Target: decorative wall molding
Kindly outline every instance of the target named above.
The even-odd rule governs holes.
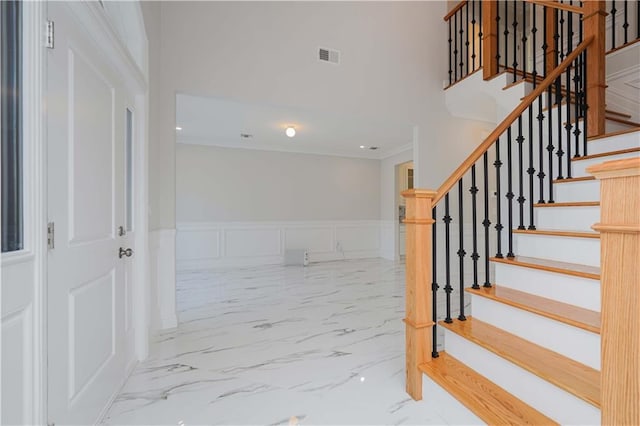
[[[389,221],[369,220],[356,220],[354,221],[308,221],[185,223],[178,224],[176,240],[177,270],[186,270],[227,266],[250,266],[282,263],[285,250],[292,249],[308,249],[310,262],[319,262],[361,258],[382,257],[393,259],[393,228],[389,228]]]

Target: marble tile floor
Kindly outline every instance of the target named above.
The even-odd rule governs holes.
[[[104,418],[104,424],[243,425],[277,425],[418,424],[422,425],[479,424],[480,420],[434,383],[425,383],[425,401],[412,401],[404,391],[404,327],[401,321],[404,309],[404,265],[381,259],[367,259],[313,264],[307,267],[275,266],[179,272],[177,296],[180,326],[155,337],[147,360],[138,365]]]

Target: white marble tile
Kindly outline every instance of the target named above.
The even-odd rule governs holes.
[[[270,425],[296,423],[303,425],[338,424],[455,424],[462,419],[467,423],[475,423],[477,419],[445,392],[419,402],[411,400],[404,390],[404,327],[401,321],[404,309],[404,265],[377,259],[313,264],[306,268],[277,266],[187,272],[179,274],[177,296],[180,324],[178,329],[155,336],[149,359],[139,365],[113,404],[104,420],[105,424],[261,424]]]

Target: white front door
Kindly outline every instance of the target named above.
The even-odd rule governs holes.
[[[55,48],[48,52],[47,124],[48,154],[48,191],[49,221],[55,225],[55,247],[48,252],[48,399],[49,420],[58,424],[93,424],[121,385],[133,356],[133,338],[131,314],[131,257],[119,256],[120,249],[132,248],[134,239],[127,236],[125,156],[127,129],[127,110],[130,98],[119,75],[109,65],[104,54],[64,2],[50,2],[48,19],[55,23]]]

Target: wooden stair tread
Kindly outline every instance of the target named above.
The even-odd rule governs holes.
[[[632,133],[640,131],[640,127],[638,128],[634,128],[617,131],[603,134],[603,135],[588,137],[588,141],[601,139],[604,138],[621,135],[624,134]]]
[[[482,287],[478,289],[468,288],[467,292],[524,310],[598,334],[600,333],[601,317],[599,312],[594,311],[539,296],[506,287],[495,285],[489,288]]]
[[[595,176],[583,176],[581,177],[577,177],[558,179],[554,179],[553,182],[554,184],[569,183],[573,182],[590,181],[596,180]]]
[[[548,229],[524,230],[514,229],[513,232],[515,234],[529,234],[534,235],[557,236],[569,237],[584,238],[600,238],[600,234],[596,232],[574,231],[558,230]]]
[[[615,151],[611,151],[603,153],[594,154],[578,157],[572,159],[573,162],[578,161],[586,160],[611,156],[616,155],[625,154],[629,153],[640,152],[640,147],[638,148],[631,148],[620,150]]]
[[[629,118],[633,117],[629,114],[616,111],[608,109],[605,109],[605,114],[606,114],[623,118],[631,119]]]
[[[640,123],[637,123],[620,117],[609,115],[604,117],[606,118],[605,119],[619,123],[623,124],[628,126],[637,128],[640,127]]]
[[[600,206],[600,201],[583,201],[581,202],[565,202],[543,203],[535,203],[533,207],[546,207],[550,208],[557,207],[587,207]]]
[[[419,366],[419,369],[485,422],[491,425],[502,425],[506,424],[517,425],[545,425],[558,424],[511,394],[490,381],[442,350],[439,357]]]
[[[441,326],[513,363],[585,401],[599,408],[600,404],[600,372],[576,361],[493,326],[468,316],[466,321],[455,321],[450,324],[439,322]]]
[[[492,257],[489,261],[500,263],[552,272],[598,280],[600,279],[600,268],[592,266],[557,261],[553,260],[522,256],[516,256],[513,258],[498,258]]]

